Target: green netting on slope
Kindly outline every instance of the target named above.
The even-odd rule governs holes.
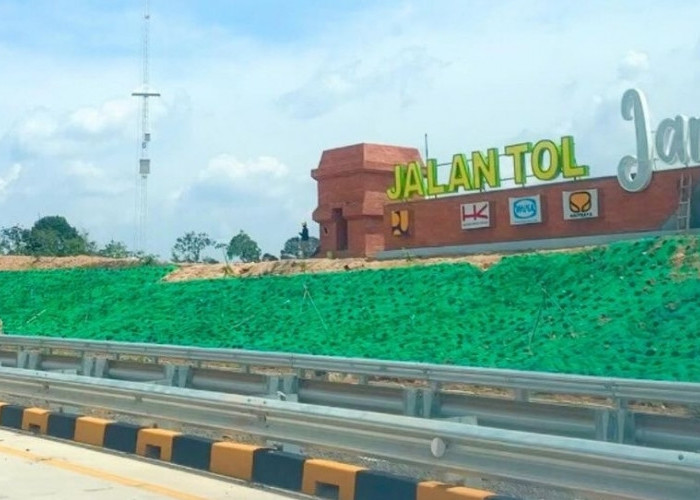
[[[623,242],[582,252],[534,254],[508,257],[485,272],[464,263],[352,272],[167,283],[160,281],[172,268],[88,269],[0,273],[0,315],[8,332],[129,341],[137,341],[255,349],[564,372],[595,375],[700,381],[700,366],[695,360],[700,348],[700,260],[697,237],[681,237]]]

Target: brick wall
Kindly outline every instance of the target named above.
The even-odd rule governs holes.
[[[383,233],[386,250],[526,240],[660,230],[677,211],[679,199],[679,180],[682,172],[691,172],[696,187],[700,178],[700,167],[693,168],[656,171],[649,187],[644,191],[637,193],[628,193],[620,187],[616,178],[611,177],[495,191],[443,198],[386,204],[384,208]],[[563,219],[562,192],[578,189],[598,189],[598,218],[567,220]],[[508,197],[532,196],[541,195],[542,223],[514,226],[510,224]],[[466,230],[461,229],[460,204],[490,200],[491,227]],[[391,235],[391,210],[408,209],[410,218],[409,235],[400,237]]]
[[[420,158],[419,152],[414,148],[409,148],[365,143],[324,151],[317,169],[311,171],[311,176],[317,181],[318,205],[312,217],[320,226],[321,257],[331,251],[335,256],[344,257],[370,255],[384,249],[384,207],[388,200],[384,191],[393,183],[393,170],[395,165],[409,162]],[[337,220],[338,211],[342,211],[342,218],[347,225],[347,249],[341,251],[338,247],[338,235],[342,223]]]

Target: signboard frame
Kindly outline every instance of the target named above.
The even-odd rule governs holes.
[[[594,189],[581,189],[573,191],[562,191],[562,200],[563,216],[565,220],[576,220],[596,218],[600,217],[599,207],[598,188]],[[588,210],[584,211],[580,210],[581,206],[578,211],[574,209],[574,205],[571,204],[571,195],[584,194],[585,192],[589,197],[588,202],[583,201],[580,203],[587,203],[589,206]]]
[[[533,224],[542,223],[542,206],[540,194],[516,197],[509,197],[509,212],[510,224],[515,226],[520,225]],[[522,217],[515,214],[519,206],[526,204],[527,201],[534,205],[536,209],[534,215],[530,217]]]
[[[491,202],[489,201],[481,201],[477,202],[464,203],[460,205],[460,221],[462,230],[468,230],[484,228],[490,228],[491,226],[490,208]],[[465,216],[469,217],[473,217],[473,221],[469,224],[468,220],[465,224]],[[468,214],[464,212],[468,210]]]

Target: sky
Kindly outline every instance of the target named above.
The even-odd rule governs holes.
[[[148,183],[148,251],[169,259],[175,239],[189,231],[204,232],[223,243],[243,229],[267,252],[278,255],[285,241],[298,233],[302,221],[309,221],[312,235],[319,232],[310,215],[316,206],[316,184],[310,176],[324,150],[363,142],[422,147],[428,133],[430,156],[443,163],[457,153],[574,135],[578,162],[589,165],[591,176],[614,175],[621,157],[635,152],[634,128],[620,116],[620,100],[626,88],[639,87],[647,95],[653,123],[680,114],[700,117],[700,1],[570,1],[384,0],[151,0],[150,87],[163,95],[151,102],[152,170]],[[137,183],[139,102],[129,94],[141,86],[143,0],[0,0],[0,228],[18,224],[29,228],[39,216],[60,215],[102,245],[114,238],[133,247],[136,231],[135,204]]]

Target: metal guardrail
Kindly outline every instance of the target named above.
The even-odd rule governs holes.
[[[451,471],[467,471],[487,477],[520,480],[585,492],[626,497],[666,500],[700,498],[700,454],[666,450],[653,450],[631,446],[492,429],[458,423],[412,418],[164,386],[8,368],[0,368],[0,392],[1,396],[88,409],[103,409],[117,414],[141,416],[150,420],[211,428],[227,433],[234,431],[290,443],[338,450]]]
[[[11,346],[21,349],[62,349],[119,356],[132,355],[182,359],[191,362],[221,362],[246,366],[270,367],[293,370],[311,370],[404,380],[415,380],[441,384],[468,384],[509,389],[519,391],[522,399],[527,399],[527,393],[538,393],[582,395],[612,399],[624,407],[626,401],[651,401],[692,405],[700,404],[700,383],[673,382],[573,375],[501,369],[479,368],[407,362],[400,362],[354,358],[307,355],[233,349],[201,348],[141,343],[94,341],[74,339],[13,335],[0,335],[0,347]]]
[[[634,407],[624,408],[624,399],[617,399],[614,407],[603,407],[580,401],[563,403],[552,397],[535,401],[527,401],[528,390],[516,389],[516,400],[460,391],[441,390],[437,382],[414,384],[368,384],[369,375],[360,376],[355,382],[334,382],[313,376],[317,371],[298,367],[326,368],[329,372],[341,369],[350,371],[360,364],[362,370],[368,371],[375,365],[380,373],[396,373],[396,365],[421,370],[429,377],[436,371],[450,370],[459,373],[496,373],[503,378],[503,371],[365,360],[324,358],[283,354],[123,343],[48,338],[44,337],[0,336],[0,363],[4,366],[138,382],[147,382],[178,387],[287,400],[310,404],[410,416],[476,423],[480,426],[667,449],[675,449],[695,452],[700,450],[700,419],[692,416],[652,414]],[[273,367],[272,373],[253,373],[244,361],[254,361],[256,366]],[[653,397],[659,397],[660,387],[674,384],[640,381],[645,386],[654,386]],[[524,377],[561,378],[559,375],[516,372]],[[196,366],[213,359],[218,366]],[[513,378],[505,381],[523,386],[521,379]],[[231,365],[242,365],[246,370],[231,370]],[[601,381],[592,377],[583,378],[596,380],[594,387],[600,387]],[[296,373],[279,373],[291,370],[290,366],[296,366]],[[580,377],[564,375],[564,379],[576,380]],[[126,359],[125,354],[139,359]],[[382,380],[392,379],[385,375]]]

